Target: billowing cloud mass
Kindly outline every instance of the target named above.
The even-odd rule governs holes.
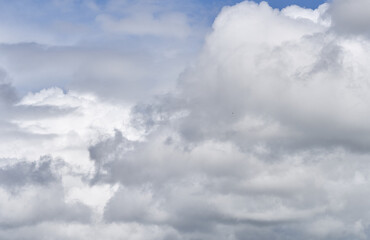
[[[367,0],[335,0],[321,5],[316,9],[306,9],[295,5],[273,10],[266,2],[257,3],[249,1],[223,7],[208,30],[206,20],[191,14],[192,9],[202,7],[191,1],[183,5],[174,1],[91,1],[54,1],[47,9],[61,8],[60,12],[50,17],[51,23],[37,23],[38,17],[26,15],[37,25],[27,39],[15,33],[26,25],[18,25],[5,37],[0,37],[0,183],[0,239],[99,239],[250,240],[292,239],[297,240],[328,239],[370,239],[370,171],[370,81],[370,30],[368,25],[370,6]],[[51,28],[57,24],[65,30],[86,29],[66,37]],[[77,17],[73,14],[80,8],[85,9],[83,16]]]

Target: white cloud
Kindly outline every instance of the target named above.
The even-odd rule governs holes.
[[[369,41],[363,12],[356,16],[353,9],[362,8],[366,12],[367,2],[337,0],[312,10],[291,6],[281,10],[273,9],[266,3],[243,2],[223,9],[216,19],[197,60],[180,75],[184,65],[181,45],[191,30],[187,16],[155,2],[110,1],[107,5],[91,5],[91,11],[101,14],[98,20],[107,31],[105,36],[136,35],[126,48],[95,43],[88,46],[60,47],[31,44],[2,45],[0,49],[5,55],[0,58],[0,63],[8,74],[3,74],[0,89],[0,113],[5,116],[0,123],[0,157],[3,161],[0,170],[0,208],[13,210],[0,213],[0,239],[38,239],[39,235],[51,235],[55,239],[234,239],[368,239],[370,219],[365,209],[369,208],[369,154],[370,113],[368,106],[370,94]],[[71,90],[53,87],[18,96],[16,91],[28,81],[33,85],[71,86]],[[130,50],[136,40],[148,35],[160,43],[148,46],[160,46],[155,50]],[[174,48],[166,49],[169,35],[178,41]],[[67,79],[71,84],[48,80],[51,75]],[[55,157],[45,164],[38,157],[47,154]],[[62,0],[65,12],[76,3]],[[124,6],[141,11],[126,14]],[[175,90],[172,81],[178,74],[179,78]],[[108,45],[124,38],[108,39]],[[8,76],[15,78],[13,88]],[[25,210],[22,206],[27,202],[30,207]],[[168,74],[167,68],[177,68]],[[160,84],[159,91],[152,90]],[[166,94],[154,95],[169,90]]]
[[[273,10],[266,3],[258,4],[245,2],[232,7],[224,8],[213,25],[214,30],[209,36],[197,63],[180,77],[179,93],[163,98],[162,102],[136,108],[135,120],[154,130],[150,131],[146,142],[137,143],[128,141],[118,135],[89,149],[99,169],[95,181],[106,183],[117,183],[136,189],[147,186],[161,204],[165,219],[134,219],[141,223],[171,226],[178,231],[183,239],[199,238],[208,239],[226,238],[243,239],[243,231],[257,239],[308,239],[324,237],[328,239],[338,239],[365,238],[369,218],[358,209],[366,209],[368,174],[366,173],[368,152],[369,114],[367,107],[369,92],[367,77],[368,40],[351,38],[332,32],[325,5],[314,11],[291,7],[282,11]],[[116,199],[121,199],[119,195],[112,197],[104,217],[130,223],[133,219],[125,215],[114,215],[113,206],[119,210]],[[172,120],[171,115],[180,112],[188,113]],[[337,233],[342,226],[349,226],[345,232]],[[103,153],[117,150],[108,156]],[[147,203],[143,208],[150,211]],[[129,146],[131,150],[123,151]]]
[[[128,126],[129,120],[130,105],[118,104],[103,101],[94,95],[85,94],[81,94],[72,91],[65,93],[60,88],[51,88],[45,89],[37,93],[31,93],[22,98],[16,106],[19,108],[38,108],[47,107],[61,110],[66,109],[65,113],[58,114],[54,114],[46,112],[44,116],[36,118],[32,117],[28,117],[21,114],[15,115],[11,122],[21,131],[28,134],[33,134],[34,142],[30,142],[30,139],[23,139],[15,138],[2,147],[4,153],[4,157],[12,157],[19,158],[34,159],[41,155],[52,153],[53,155],[64,158],[67,161],[72,163],[78,161],[81,166],[89,166],[89,158],[87,150],[88,146],[93,143],[100,140],[106,134],[112,134],[116,128],[124,132],[130,139],[139,139],[141,134]],[[5,149],[12,147],[13,144],[22,146],[15,155]],[[38,148],[34,148],[35,143],[39,144]],[[37,136],[46,136],[45,140]]]

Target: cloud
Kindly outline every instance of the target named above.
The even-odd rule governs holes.
[[[3,31],[0,41],[0,65],[12,79],[13,84],[23,96],[28,92],[56,86],[65,89],[72,89],[97,94],[101,97],[124,101],[140,101],[156,94],[165,92],[174,87],[174,81],[193,57],[201,46],[206,29],[204,22],[199,22],[195,25],[189,25],[194,21],[184,4],[171,1],[122,1],[118,3],[110,1],[41,1],[43,5],[41,10],[42,14],[36,14],[35,5],[25,1],[9,5],[0,3],[1,8],[5,10],[2,15]],[[13,16],[22,16],[17,20]],[[28,12],[22,9],[33,9]],[[192,4],[200,7],[200,3]]]
[[[50,165],[52,161],[49,159],[44,159],[37,162],[30,163],[26,162],[19,162],[14,165],[10,166],[6,166],[0,170],[0,174],[1,184],[6,187],[16,187],[23,186],[27,184],[33,184],[42,185],[50,183],[56,181],[55,177],[51,171]]]
[[[192,140],[207,138],[223,138],[234,139],[242,145],[264,144],[279,145],[285,148],[302,148],[318,146],[340,146],[363,151],[367,149],[368,115],[366,100],[368,95],[367,80],[357,74],[368,74],[365,61],[359,61],[355,59],[366,59],[367,42],[363,43],[333,35],[325,25],[311,21],[305,21],[285,15],[286,10],[281,12],[271,9],[266,3],[258,5],[246,2],[224,10],[215,21],[213,33],[209,36],[197,66],[187,71],[181,81],[183,98],[188,100],[186,108],[190,108],[190,116],[183,121],[181,130],[186,137]],[[353,51],[357,47],[362,50]],[[319,10],[311,13],[316,15]],[[277,25],[271,27],[273,22]]]
[[[49,88],[56,86],[66,89],[73,89],[82,92],[96,94],[103,98],[124,102],[135,102],[149,99],[154,94],[162,93],[174,87],[172,81],[183,69],[189,57],[193,55],[193,50],[185,51],[179,48],[179,42],[165,44],[153,42],[147,43],[133,40],[125,46],[111,47],[110,44],[116,45],[114,37],[112,41],[100,46],[52,46],[32,43],[6,44],[0,45],[0,51],[2,55],[0,59],[0,64],[12,80],[12,84],[24,94],[31,90]]]
[[[267,238],[272,236],[284,238],[292,234],[303,239],[321,236],[338,238],[337,228],[328,227],[324,232],[317,227],[324,220],[322,216],[329,216],[328,226],[334,221],[335,226],[349,226],[346,232],[349,236],[363,236],[368,217],[356,209],[366,208],[368,204],[364,201],[368,177],[366,159],[368,155],[357,155],[342,150],[310,151],[282,155],[278,159],[266,160],[255,154],[243,152],[233,144],[211,142],[199,144],[190,150],[182,148],[186,144],[173,138],[171,144],[165,141],[167,136],[156,132],[154,136],[149,137],[147,141],[131,149],[124,149],[128,144],[119,134],[107,141],[91,148],[94,158],[99,160],[99,168],[98,183],[119,183],[121,186],[106,206],[104,216],[107,221],[121,223],[138,223],[150,226],[170,226],[178,232],[183,240],[204,236],[208,238],[222,239],[227,237],[225,230],[237,239],[240,232],[248,230],[250,234]],[[288,229],[286,233],[275,233],[284,229]]]
[[[369,208],[369,141],[369,44],[364,13],[355,16],[355,9],[361,8],[366,13],[366,2],[337,0],[313,10],[292,6],[280,10],[271,8],[267,3],[246,2],[223,8],[217,17],[198,57],[184,68],[191,56],[183,53],[197,44],[183,45],[194,31],[188,12],[179,10],[176,4],[166,6],[156,1],[130,1],[86,2],[91,18],[98,21],[103,29],[74,45],[61,46],[32,43],[1,44],[0,64],[4,69],[0,86],[0,113],[5,116],[0,123],[0,148],[2,164],[0,168],[0,209],[11,209],[0,213],[0,239],[38,239],[42,236],[51,236],[55,239],[233,239],[368,239],[370,219],[365,209]],[[66,12],[73,11],[77,3],[73,1],[56,1]],[[18,93],[23,86],[27,94]],[[172,83],[178,75],[177,86]],[[39,90],[28,92],[32,86]],[[170,40],[176,43],[167,48]]]
[[[164,226],[170,226],[178,232],[182,239],[245,239],[246,233],[254,239],[337,239],[366,238],[368,217],[358,209],[367,209],[367,204],[361,199],[366,199],[368,178],[366,159],[368,155],[368,122],[370,117],[367,107],[368,98],[367,41],[350,38],[333,31],[328,19],[328,5],[323,5],[317,10],[305,10],[295,6],[280,11],[273,9],[265,3],[244,2],[232,7],[224,8],[215,21],[212,33],[208,36],[199,60],[180,77],[177,93],[165,96],[156,103],[135,106],[133,113],[133,123],[145,129],[147,136],[146,141],[130,141],[118,132],[111,138],[90,147],[90,155],[98,168],[93,183],[121,184],[120,188],[106,206],[104,217],[107,221]],[[348,226],[345,231],[337,232],[344,226]]]
[[[85,223],[90,221],[91,217],[91,212],[89,208],[81,202],[67,203],[65,201],[64,191],[59,174],[64,166],[63,162],[59,162],[54,160],[49,157],[42,157],[38,162],[32,162],[20,161],[12,165],[6,165],[0,169],[1,186],[0,191],[1,198],[0,205],[2,209],[7,209],[0,214],[0,223],[1,229],[16,229],[25,226],[30,226],[45,222],[55,221],[62,222],[80,222]]]
[[[18,97],[16,93],[16,91],[9,81],[8,78],[7,74],[4,70],[0,69],[0,100],[1,107],[4,107],[9,106],[17,102],[18,101]]]
[[[1,157],[12,158],[24,158],[30,160],[34,160],[43,155],[53,154],[53,156],[60,157],[71,163],[75,162],[78,158],[77,166],[85,171],[91,166],[89,159],[87,148],[93,142],[104,139],[104,134],[114,133],[114,129],[121,129],[130,139],[136,139],[140,137],[140,134],[132,128],[128,126],[129,105],[117,104],[106,102],[95,96],[76,92],[65,92],[58,88],[44,89],[37,93],[30,93],[8,107],[6,113],[8,118],[4,118],[4,127],[0,129],[3,133],[0,139],[7,142],[0,147],[1,151]],[[109,125],[105,124],[109,120]]]
[[[334,30],[340,33],[352,35],[355,34],[369,36],[370,29],[367,23],[370,19],[368,13],[370,9],[370,5],[368,1],[364,0],[357,0],[353,1],[343,0],[335,0],[330,6],[330,14],[332,18],[333,26]]]
[[[101,15],[97,16],[97,20],[102,26],[106,30],[112,32],[124,34],[135,35],[148,35],[183,38],[188,36],[190,31],[187,21],[186,16],[180,13],[163,14],[156,18],[152,15],[145,14],[137,16],[132,17],[127,19],[121,19],[116,21],[110,17],[105,15]]]

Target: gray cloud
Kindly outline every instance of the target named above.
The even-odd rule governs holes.
[[[14,164],[10,164],[6,165],[0,169],[0,176],[1,186],[0,191],[1,199],[0,203],[1,209],[7,209],[0,214],[0,225],[2,229],[17,229],[24,226],[30,226],[39,224],[43,222],[55,221],[60,222],[80,222],[85,223],[90,221],[91,217],[91,211],[86,205],[79,202],[66,203],[60,175],[61,170],[66,164],[62,161],[53,159],[46,156],[35,162],[29,162],[19,161]]]
[[[370,29],[367,23],[369,22],[370,18],[368,13],[370,9],[370,5],[368,1],[364,0],[356,0],[352,1],[344,0],[336,0],[330,5],[329,12],[331,16],[334,30],[340,32],[338,33],[353,35],[353,34],[358,35],[362,35],[369,36],[370,32]]]
[[[178,231],[182,239],[195,239],[203,237],[221,239],[225,238],[225,230],[237,239],[246,239],[238,233],[249,231],[251,235],[259,236],[263,239],[273,236],[277,238],[319,239],[323,237],[331,239],[365,235],[368,218],[360,209],[367,208],[366,196],[367,188],[367,155],[351,154],[341,150],[315,151],[286,154],[273,161],[265,161],[257,155],[241,152],[232,146],[226,147],[226,143],[212,144],[200,144],[189,151],[177,147],[182,143],[175,140],[170,146],[164,141],[165,137],[157,135],[131,153],[121,151],[123,142],[117,142],[117,136],[109,141],[117,143],[116,150],[109,146],[109,150],[99,146],[101,153],[109,152],[112,157],[109,163],[100,166],[100,171],[106,173],[100,176],[99,182],[119,182],[121,187],[106,206],[104,217],[108,222],[129,223],[138,223],[150,226],[170,226]],[[337,233],[342,226],[349,226],[345,233],[347,237]]]
[[[51,163],[51,159],[46,158],[48,157],[44,157],[37,162],[31,162],[33,163],[25,162],[20,162],[10,166],[8,165],[0,169],[0,184],[6,187],[21,187],[27,184],[45,185],[51,183],[55,182],[57,180],[53,174],[50,167]]]

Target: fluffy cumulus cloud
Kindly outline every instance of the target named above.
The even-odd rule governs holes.
[[[195,24],[201,18],[192,16],[189,12],[196,5],[154,1],[118,1],[96,2],[55,1],[48,8],[59,6],[71,22],[76,21],[87,30],[66,45],[60,45],[60,35],[47,30],[55,39],[46,43],[36,39],[36,43],[16,42],[7,42],[0,45],[0,115],[0,230],[0,239],[88,239],[176,239],[180,240],[211,239],[245,240],[250,239],[368,239],[370,235],[369,199],[370,113],[368,106],[370,101],[370,44],[368,22],[370,6],[365,0],[334,0],[315,9],[306,9],[295,5],[273,10],[266,2],[258,3],[247,1],[223,8],[209,30]],[[80,18],[72,17],[76,7],[90,9]],[[183,52],[203,44],[196,57]],[[209,31],[203,42],[199,39],[203,31]]]

